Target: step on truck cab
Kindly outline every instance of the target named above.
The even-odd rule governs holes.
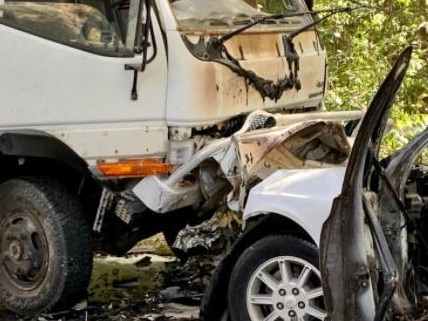
[[[268,113],[299,114],[320,111],[326,84],[326,53],[314,26],[310,5],[302,0],[177,0],[70,0],[20,1],[0,0],[0,249],[0,301],[7,309],[23,315],[70,307],[85,296],[91,272],[93,251],[100,250],[114,254],[123,254],[139,240],[162,230],[170,241],[180,228],[193,221],[207,218],[231,189],[225,182],[225,172],[233,175],[233,168],[218,162],[237,132],[274,126]],[[261,116],[248,121],[248,116],[258,109]]]

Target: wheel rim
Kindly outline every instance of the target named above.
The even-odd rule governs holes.
[[[320,273],[318,269],[308,262],[299,258],[291,256],[281,256],[272,258],[259,266],[252,275],[248,284],[246,294],[247,310],[250,317],[251,321],[302,320],[308,321],[311,320],[324,320],[326,316],[323,298]]]
[[[25,210],[7,212],[0,221],[0,226],[2,233],[0,237],[1,252],[0,257],[2,272],[14,288],[27,291],[36,289],[44,280],[47,272],[48,250],[48,245],[43,228],[35,214]]]

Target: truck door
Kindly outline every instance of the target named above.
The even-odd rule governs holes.
[[[111,158],[136,157],[151,155],[164,155],[166,147],[167,131],[165,123],[166,74],[167,70],[166,55],[160,27],[152,8],[142,16],[143,6],[140,0],[82,0],[13,1],[6,1],[0,7],[0,62],[1,66],[0,95],[2,101],[0,112],[0,128],[31,128],[49,132],[64,141],[89,163]],[[129,70],[124,66],[141,66],[144,52],[141,35],[147,18],[153,16],[148,39],[143,44],[149,47],[144,72],[135,73]]]

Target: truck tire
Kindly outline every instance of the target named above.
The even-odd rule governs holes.
[[[54,180],[46,178],[29,177],[9,180],[0,185],[0,248],[1,252],[0,263],[0,299],[5,308],[19,315],[33,315],[50,310],[69,308],[86,296],[86,291],[92,269],[92,258],[91,231],[80,203],[60,184]]]
[[[320,275],[318,268],[318,251],[315,245],[299,238],[288,235],[269,235],[257,241],[246,249],[239,258],[232,271],[228,291],[228,308],[232,321],[291,320],[324,320],[326,314],[323,297]]]

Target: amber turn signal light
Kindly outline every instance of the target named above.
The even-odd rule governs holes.
[[[104,176],[128,176],[126,177],[134,176],[138,177],[159,174],[169,174],[169,165],[154,159],[132,159],[114,163],[99,163],[97,166]]]

